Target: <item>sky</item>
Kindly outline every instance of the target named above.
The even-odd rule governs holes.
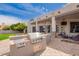
[[[26,21],[32,19],[36,17],[44,14],[49,12],[54,11],[61,8],[66,4],[63,3],[0,3],[0,23],[4,23],[8,24],[11,23],[9,24],[23,21]]]

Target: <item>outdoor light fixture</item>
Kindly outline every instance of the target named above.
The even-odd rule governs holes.
[[[47,15],[46,18],[48,17]]]
[[[76,6],[78,9],[79,5]]]
[[[65,19],[66,18],[61,19],[64,21]]]
[[[60,11],[57,12],[60,14]]]

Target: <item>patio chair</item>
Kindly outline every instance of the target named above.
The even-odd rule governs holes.
[[[61,36],[63,38],[68,38],[68,34],[67,36],[65,32],[62,32],[58,35]]]
[[[75,36],[72,38],[72,40],[77,41],[79,41],[79,34]]]

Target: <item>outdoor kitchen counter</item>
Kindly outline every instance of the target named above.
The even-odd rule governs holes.
[[[0,41],[0,56],[3,55],[8,55],[10,51],[10,49],[9,44],[10,46],[9,40],[4,40],[6,41]]]
[[[0,56],[3,55],[9,55],[10,51],[10,40],[9,39],[5,39],[7,40],[0,41]],[[27,35],[17,35],[18,37],[22,36],[23,37],[27,37]],[[13,37],[15,36],[10,36]]]

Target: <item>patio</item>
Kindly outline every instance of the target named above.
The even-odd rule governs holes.
[[[60,41],[63,39],[61,38],[56,38],[52,39],[52,41],[50,43],[49,42],[45,50],[43,51],[38,52],[35,54],[33,55],[36,56],[75,56],[79,55],[79,45],[77,44],[66,42]],[[2,55],[8,55],[9,51],[10,51],[9,48],[9,41],[1,41],[0,44],[0,55],[4,54]]]

